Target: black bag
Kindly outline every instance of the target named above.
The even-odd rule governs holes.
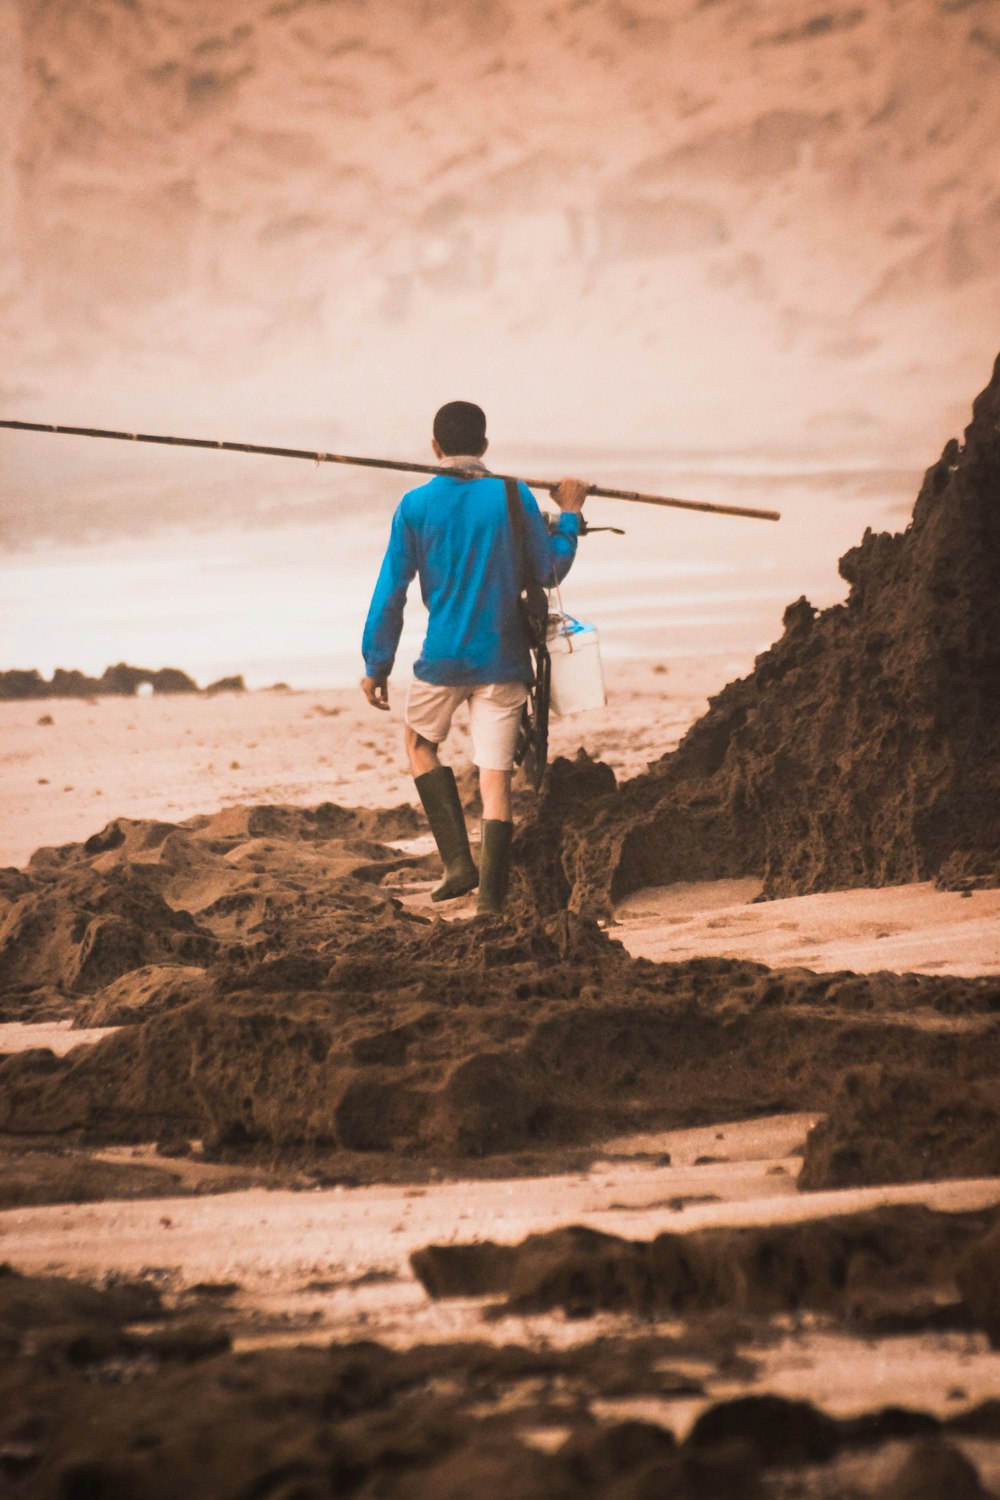
[[[519,581],[519,610],[534,662],[534,680],[529,687],[529,695],[522,712],[514,758],[516,766],[523,766],[526,776],[536,791],[540,788],[547,764],[550,685],[550,659],[546,642],[549,610],[547,591],[534,577],[528,555],[525,513],[516,482],[508,480],[505,484],[509,521],[515,540],[515,555]]]
[[[549,613],[547,592],[535,578],[530,565],[527,543],[525,515],[516,480],[505,480],[505,487],[509,519],[515,542],[515,556],[519,577],[519,608],[529,645],[533,651],[545,647]]]

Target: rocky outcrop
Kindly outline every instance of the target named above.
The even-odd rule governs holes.
[[[542,911],[562,905],[597,915],[642,885],[760,874],[769,897],[934,879],[950,887],[995,884],[1000,877],[1000,419],[1000,359],[990,383],[976,401],[963,445],[952,440],[926,475],[908,528],[898,535],[867,533],[839,564],[850,589],[847,601],[819,613],[802,597],[785,611],[783,636],[757,660],[753,674],[726,687],[674,751],[617,791],[597,787],[593,765],[555,763],[548,790],[519,838],[521,902]]]
[[[202,691],[194,680],[180,669],[170,667],[154,670],[119,663],[106,669],[100,678],[91,677],[81,671],[56,668],[50,680],[45,680],[36,669],[26,670],[18,669],[0,672],[0,701],[52,698],[89,698],[103,696],[134,696],[145,686],[157,694],[196,693]],[[245,684],[241,675],[221,679],[204,689],[205,693],[214,694],[225,691],[245,691]]]

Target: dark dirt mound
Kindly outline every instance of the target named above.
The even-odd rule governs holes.
[[[975,1245],[995,1246],[995,1211],[957,1215],[936,1213],[921,1206],[905,1205],[798,1223],[659,1234],[653,1241],[632,1241],[577,1225],[531,1236],[515,1246],[489,1242],[429,1246],[410,1257],[415,1273],[431,1296],[504,1296],[503,1310],[524,1313],[559,1308],[571,1317],[589,1316],[601,1310],[665,1317],[718,1311],[763,1315],[811,1309],[869,1329],[932,1324],[948,1318],[954,1325],[967,1326],[971,1304],[959,1303],[955,1270]]]
[[[86,999],[81,999],[74,1010],[74,1027],[79,1029],[111,1027],[133,1024],[205,996],[210,992],[212,983],[207,970],[193,965],[167,964],[152,964],[130,970]]]
[[[884,1487],[879,1490],[877,1500],[936,1500],[946,1496],[950,1500],[990,1500],[990,1493],[984,1488],[975,1465],[954,1445],[932,1437],[914,1444]]]
[[[880,1065],[848,1073],[839,1086],[828,1115],[809,1132],[799,1184],[802,1189],[842,1188],[868,1184],[930,1180],[939,1177],[984,1177],[1000,1175],[1000,1083],[995,1076],[964,1084],[947,1065],[916,1070]]]
[[[3,1019],[73,1016],[83,1025],[121,1025],[112,1037],[57,1058],[45,1049],[0,1059],[0,1132],[89,1143],[205,1140],[209,1154],[325,1163],[324,1172],[358,1172],[344,1157],[364,1156],[363,1176],[468,1167],[469,1161],[578,1151],[620,1132],[832,1106],[843,1071],[874,1065],[952,1079],[951,1090],[981,1103],[985,1131],[998,1104],[989,1084],[1000,1069],[1000,981],[891,975],[816,975],[721,959],[662,965],[633,960],[593,922],[569,912],[502,921],[431,922],[411,914],[391,892],[421,864],[380,840],[412,834],[415,810],[355,811],[326,804],[316,808],[239,807],[180,823],[114,821],[83,843],[40,850],[6,887],[7,913],[0,935]],[[964,1141],[960,1117],[935,1150],[892,1170],[872,1142],[858,1176],[883,1181],[890,1173],[952,1175],[969,1170],[969,1151],[949,1160],[949,1140]],[[906,1158],[906,1134],[899,1130],[896,1160]],[[543,795],[558,799],[558,776]]]
[[[356,908],[334,911],[346,888],[335,883],[320,896],[326,923],[317,942],[315,912],[307,911],[288,947],[290,920],[276,949],[257,958],[257,940],[209,967],[210,990],[59,1059],[44,1050],[10,1056],[0,1064],[0,1129],[12,1134],[64,1133],[93,1142],[201,1137],[213,1152],[373,1153],[446,1165],[480,1158],[592,1145],[618,1132],[829,1106],[844,1071],[880,1060],[916,1070],[949,1071],[957,1086],[970,1088],[1000,1069],[1000,1025],[994,1017],[996,982],[889,975],[817,975],[719,959],[663,965],[631,960],[594,925],[567,914],[528,926],[477,921],[433,925],[405,919],[384,898],[365,894],[367,927],[355,936]],[[347,894],[377,889],[348,877]],[[136,969],[136,989],[145,990],[149,969]],[[119,1002],[128,982],[113,986]]]
[[[956,1278],[959,1289],[968,1307],[975,1326],[983,1328],[987,1333],[993,1346],[1000,1349],[1000,1277],[997,1272],[1000,1265],[1000,1224],[986,1238],[977,1242],[962,1259],[957,1269]]]
[[[753,674],[726,687],[673,753],[615,792],[610,771],[587,761],[556,763],[535,814],[518,836],[521,902],[542,911],[565,907],[600,914],[635,888],[678,881],[762,875],[767,897],[936,878],[951,888],[1000,879],[1000,364],[999,359],[990,384],[975,403],[963,447],[953,440],[926,475],[908,529],[900,534],[871,534],[841,559],[840,572],[851,587],[847,602],[818,613],[803,597],[785,611],[783,637],[758,659]]]
[[[146,1283],[128,1283],[102,1291],[61,1277],[22,1277],[8,1264],[0,1266],[0,1340],[14,1346],[21,1338],[42,1328],[71,1328],[81,1326],[111,1328],[159,1318],[164,1311],[158,1293]]]
[[[170,1313],[148,1289],[124,1287],[105,1292],[0,1273],[0,1482],[21,1497],[106,1495],[121,1500],[215,1500],[219,1496],[321,1497],[378,1495],[395,1500],[592,1500],[690,1500],[759,1500],[770,1470],[799,1487],[810,1466],[851,1454],[856,1480],[858,1460],[893,1441],[895,1475],[904,1477],[908,1457],[936,1449],[927,1462],[934,1473],[959,1473],[961,1433],[996,1430],[987,1408],[971,1409],[947,1424],[923,1412],[887,1408],[840,1421],[809,1403],[763,1394],[706,1404],[683,1443],[665,1426],[601,1416],[599,1397],[704,1401],[700,1385],[686,1371],[692,1360],[718,1373],[740,1369],[746,1332],[716,1324],[677,1335],[604,1340],[567,1350],[452,1344],[395,1352],[372,1342],[234,1354],[220,1325]],[[158,1318],[159,1327],[138,1332],[131,1325]]]
[[[257,958],[305,946],[334,954],[349,930],[364,921],[391,922],[400,915],[397,902],[377,887],[384,875],[414,863],[379,840],[409,836],[417,827],[414,809],[356,810],[324,804],[314,809],[273,806],[234,808],[179,824],[118,819],[84,843],[38,850],[24,871],[7,880],[0,895],[0,1015],[9,1018],[31,1009],[31,997],[45,987],[66,997],[92,995],[139,969],[187,966],[196,969],[230,959]],[[129,998],[119,991],[109,996],[109,1013],[129,1008]]]
[[[287,807],[234,808],[182,824],[117,820],[83,843],[39,851],[13,889],[0,940],[7,1017],[51,1012],[56,999],[86,1022],[124,1023],[123,1031],[59,1059],[42,1049],[0,1061],[0,1131],[100,1142],[203,1139],[214,1154],[353,1154],[435,1164],[588,1145],[619,1131],[830,1105],[845,1068],[875,1064],[950,1072],[955,1088],[969,1092],[1000,1068],[997,981],[882,975],[777,974],[754,964],[710,959],[662,966],[632,960],[595,925],[569,913],[526,921],[429,922],[407,914],[382,882],[407,875],[412,861],[375,839],[412,831],[412,809],[361,814],[326,804],[312,810]],[[934,1158],[934,1173],[949,1173],[943,1152]]]
[[[0,1210],[39,1204],[96,1202],[105,1200],[172,1196],[181,1191],[179,1175],[158,1166],[97,1161],[72,1151],[19,1149],[17,1143],[0,1142]]]
[[[68,1145],[51,1137],[0,1137],[0,1210],[60,1203],[75,1204],[171,1197],[207,1196],[256,1187],[314,1186],[314,1177],[296,1179],[294,1174],[283,1170],[280,1180],[260,1167],[210,1164],[186,1141],[164,1142],[155,1155],[150,1151],[122,1153],[112,1161],[83,1146]]]
[[[4,1018],[73,1015],[84,1024],[118,1024],[121,1031],[60,1058],[39,1049],[0,1060],[0,1130],[19,1136],[56,1135],[78,1142],[205,1141],[211,1154],[323,1158],[329,1172],[357,1171],[341,1158],[365,1156],[365,1176],[504,1157],[579,1151],[617,1132],[830,1106],[845,1072],[878,1064],[951,1079],[954,1090],[996,1112],[988,1081],[1000,1071],[1000,981],[893,975],[816,975],[721,959],[662,965],[633,960],[593,922],[569,912],[503,921],[432,922],[408,912],[392,891],[412,876],[414,861],[380,840],[412,833],[415,811],[357,812],[324,806],[235,808],[180,824],[117,820],[82,844],[40,850],[7,889],[9,908],[0,936]],[[932,1156],[914,1158],[937,1176],[967,1170],[967,1150],[948,1160],[948,1130]],[[874,1156],[859,1171],[880,1180],[887,1168]],[[558,797],[558,776],[544,795]]]
[[[66,873],[56,886],[46,885],[22,897],[11,909],[0,932],[0,962],[3,966],[5,991],[15,996],[47,984],[68,994],[87,993],[144,964],[170,962],[207,963],[215,954],[217,945],[213,935],[184,909],[175,909],[164,899],[159,873],[138,863],[115,870],[75,869]]]

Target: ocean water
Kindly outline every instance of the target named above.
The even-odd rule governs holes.
[[[281,681],[300,688],[349,685],[361,675],[360,635],[396,501],[408,478],[353,470],[337,483],[295,464],[278,489],[241,471],[239,503],[165,507],[154,490],[132,484],[128,525],[101,492],[82,496],[99,522],[87,528],[67,524],[65,541],[50,524],[44,536],[6,549],[0,603],[0,668],[76,668],[98,675],[112,662],[181,667],[202,684],[239,672],[253,688]],[[780,634],[783,609],[803,593],[819,608],[846,596],[836,561],[866,530],[898,530],[906,524],[918,483],[917,473],[856,463],[835,466],[753,457],[631,458],[620,455],[574,463],[592,481],[703,500],[781,510],[780,523],[702,514],[608,500],[587,502],[591,524],[623,526],[627,535],[596,534],[585,537],[561,597],[567,611],[598,626],[604,660],[722,657],[728,674],[742,673]],[[397,672],[404,673],[419,650],[424,617],[417,584],[411,586]],[[566,460],[535,453],[516,465],[521,472],[560,474]],[[158,506],[170,520],[158,525]],[[495,463],[515,467],[506,454]]]

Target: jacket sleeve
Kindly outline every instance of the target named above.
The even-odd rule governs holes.
[[[407,590],[417,570],[417,551],[413,530],[407,521],[401,504],[394,514],[389,542],[374,591],[364,630],[362,648],[366,674],[375,679],[387,678],[392,670],[403,624],[403,615]]]
[[[579,515],[569,512],[560,512],[556,531],[550,532],[531,491],[521,482],[519,488],[526,515],[529,553],[536,578],[545,588],[561,582],[568,572],[576,555],[580,524]]]

